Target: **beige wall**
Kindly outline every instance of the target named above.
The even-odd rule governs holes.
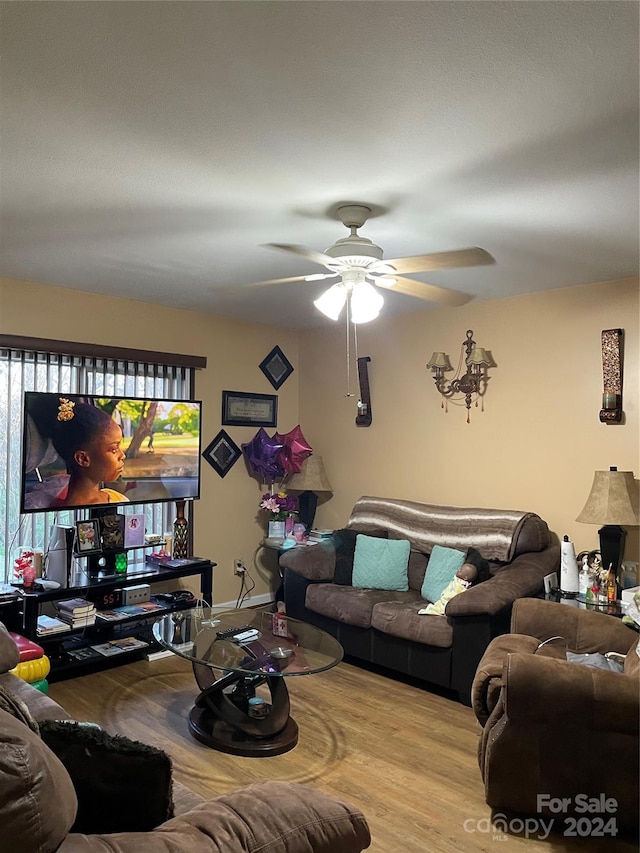
[[[448,504],[524,509],[538,512],[560,538],[568,533],[579,550],[598,547],[597,526],[575,522],[587,498],[595,470],[616,466],[640,476],[638,280],[625,280],[492,301],[472,302],[459,309],[436,309],[385,319],[359,327],[359,355],[373,358],[369,367],[373,421],[371,428],[355,427],[356,398],[346,399],[345,327],[308,333],[301,351],[300,420],[310,444],[322,455],[335,495],[318,508],[317,523],[331,528],[343,523],[354,500],[363,493]],[[477,344],[491,350],[498,367],[492,370],[483,410],[471,408],[471,423],[466,424],[466,409],[451,406],[445,415],[426,364],[434,350],[446,350],[455,368],[466,329],[472,329]],[[624,329],[624,425],[602,425],[598,418],[602,393],[601,330],[619,327]],[[626,558],[638,560],[638,528],[628,532]]]
[[[598,546],[597,527],[575,522],[588,494],[594,471],[614,465],[640,475],[639,420],[639,299],[637,279],[590,285],[496,301],[472,302],[460,309],[432,309],[379,321],[359,327],[359,353],[373,358],[369,368],[374,424],[369,428],[356,428],[357,376],[352,370],[352,398],[346,398],[345,331],[341,323],[306,332],[300,336],[289,330],[230,322],[211,316],[28,283],[0,280],[0,332],[206,355],[209,367],[197,375],[196,394],[204,401],[203,438],[206,443],[220,430],[221,389],[274,392],[257,365],[275,344],[280,345],[297,370],[279,391],[278,430],[287,432],[298,423],[315,452],[322,455],[335,494],[319,506],[316,523],[330,528],[343,524],[355,499],[363,493],[449,504],[519,508],[538,512],[559,537],[568,533],[579,550]],[[195,503],[195,549],[216,562],[214,593],[217,602],[235,601],[239,588],[232,567],[235,556],[243,558],[256,578],[255,596],[264,594],[275,584],[275,554],[258,547],[264,531],[256,516],[261,489],[240,460],[223,480],[203,461],[202,499]],[[464,409],[451,406],[445,415],[426,364],[433,350],[446,350],[455,366],[462,340],[470,327],[478,344],[491,350],[497,365],[492,371],[483,411],[473,408],[467,425]],[[602,425],[598,420],[602,390],[600,332],[616,326],[625,329],[624,425]],[[629,530],[625,557],[638,560],[638,528]],[[238,445],[251,439],[255,428],[226,428]]]
[[[278,430],[286,433],[298,423],[298,346],[296,333],[271,327],[230,322],[213,316],[30,283],[0,279],[0,332],[4,333],[207,356],[208,367],[196,373],[196,396],[203,401],[203,450],[221,428],[221,393],[222,389],[266,393],[276,393],[257,365],[277,343],[296,369],[278,392]],[[194,502],[195,551],[198,555],[211,559],[218,564],[214,572],[214,597],[217,602],[236,601],[240,583],[233,573],[233,558],[242,557],[256,581],[254,596],[264,594],[276,586],[276,553],[265,553],[258,545],[264,534],[257,512],[262,489],[255,479],[249,476],[242,458],[223,479],[203,459],[201,499]],[[238,446],[250,440],[256,431],[256,427],[224,427]]]

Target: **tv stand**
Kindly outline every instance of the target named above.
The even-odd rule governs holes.
[[[153,564],[144,563],[125,574],[94,578],[83,572],[76,573],[70,587],[33,592],[22,592],[17,605],[21,612],[17,613],[11,628],[42,646],[51,662],[50,682],[139,659],[149,651],[148,647],[101,659],[80,660],[69,655],[67,648],[81,644],[89,645],[104,643],[116,636],[144,634],[146,638],[152,636],[151,627],[158,615],[154,613],[147,616],[136,615],[116,622],[107,622],[97,618],[94,625],[45,636],[37,634],[37,620],[43,604],[79,597],[94,603],[98,611],[113,609],[116,590],[144,583],[151,586],[192,576],[200,576],[201,599],[208,605],[212,605],[212,587],[214,563],[206,559],[195,557],[188,561],[181,561],[181,566],[169,566],[163,563]],[[186,607],[179,602],[175,604],[168,603],[161,614]]]

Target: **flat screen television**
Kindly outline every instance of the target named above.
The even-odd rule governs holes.
[[[165,399],[106,397],[44,392],[25,392],[23,414],[21,490],[21,513],[110,506],[195,499],[200,497],[201,402]]]

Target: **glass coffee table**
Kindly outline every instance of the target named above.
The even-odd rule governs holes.
[[[230,610],[214,608],[195,609],[165,615],[153,625],[154,636],[163,647],[190,661],[200,692],[189,715],[189,731],[199,741],[220,751],[242,756],[275,756],[291,750],[298,741],[298,726],[291,717],[286,678],[318,673],[336,666],[343,658],[343,647],[329,634],[309,624],[287,617],[285,624],[272,618],[279,615],[261,608]],[[226,637],[225,633],[241,628],[254,633],[247,637]]]

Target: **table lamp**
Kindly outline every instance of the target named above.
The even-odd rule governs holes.
[[[584,507],[576,520],[585,523],[603,524],[599,531],[601,556],[603,568],[607,571],[611,565],[617,578],[624,550],[626,531],[621,525],[636,526],[640,525],[638,482],[634,480],[633,471],[618,471],[616,467],[612,467],[607,471],[595,471],[591,492]]]
[[[306,533],[310,531],[313,525],[318,499],[318,493],[332,493],[332,487],[325,472],[321,456],[313,454],[304,460],[299,473],[294,473],[291,479],[287,482],[286,487],[288,491],[297,491],[301,492],[298,499],[299,507],[298,513],[300,522],[305,525]]]

